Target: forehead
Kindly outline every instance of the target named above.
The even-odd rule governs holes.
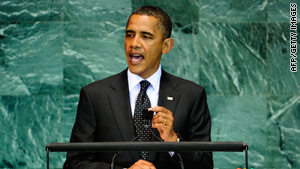
[[[141,31],[147,31],[154,32],[158,31],[159,25],[158,26],[159,19],[152,16],[142,15],[137,15],[135,14],[130,17],[130,18],[127,25],[126,30]]]

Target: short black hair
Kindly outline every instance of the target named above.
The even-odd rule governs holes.
[[[162,10],[161,8],[152,6],[144,6],[135,10],[130,16],[128,20],[129,22],[130,17],[135,14],[137,15],[141,15],[152,16],[159,19],[160,23],[159,27],[160,26],[162,26],[163,30],[163,35],[164,39],[169,38],[171,37],[172,27],[172,22],[170,18],[167,13]],[[128,25],[128,22],[127,23]]]

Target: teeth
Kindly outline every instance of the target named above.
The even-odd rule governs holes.
[[[139,54],[132,54],[133,57],[141,57],[141,55]]]

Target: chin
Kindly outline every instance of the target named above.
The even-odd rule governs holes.
[[[129,68],[130,72],[134,73],[135,74],[139,75],[143,73],[143,70],[140,68],[132,66],[127,67]]]

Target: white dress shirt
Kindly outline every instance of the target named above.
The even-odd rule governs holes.
[[[134,114],[135,106],[137,97],[140,91],[140,83],[142,80],[146,80],[152,84],[148,87],[147,94],[151,103],[151,107],[153,107],[157,106],[158,102],[159,90],[160,86],[160,82],[162,70],[161,71],[161,66],[160,64],[158,69],[153,75],[146,79],[144,79],[141,77],[135,74],[134,74],[128,69],[127,73],[128,77],[128,82],[130,101],[130,103],[132,115],[133,118]]]

